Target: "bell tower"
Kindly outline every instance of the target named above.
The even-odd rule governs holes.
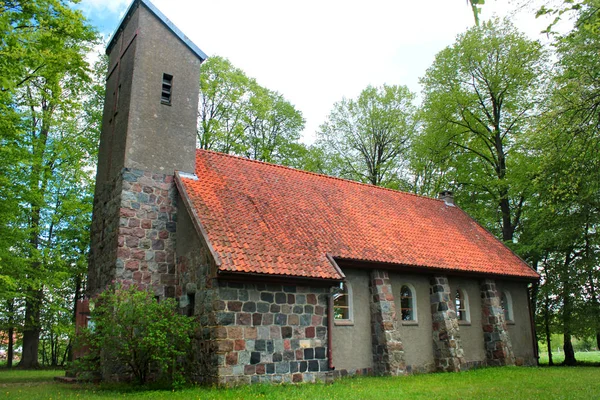
[[[175,171],[194,173],[196,133],[200,64],[208,57],[148,0],[134,0],[107,46],[109,61],[96,180],[88,273],[88,294],[93,295],[115,281],[152,288],[158,296],[170,296],[174,295],[175,267],[174,253],[177,207],[173,177]]]

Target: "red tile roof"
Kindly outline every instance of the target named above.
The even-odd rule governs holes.
[[[221,259],[220,271],[226,271],[330,279],[340,279],[340,275],[327,258],[328,252],[333,257],[457,271],[483,273],[537,279],[538,275],[524,262],[459,208],[446,205],[443,201],[242,158],[198,149],[196,159],[196,180],[181,176],[182,185],[215,251]]]

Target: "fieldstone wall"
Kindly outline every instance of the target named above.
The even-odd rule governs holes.
[[[373,359],[373,368],[376,374],[383,375],[403,375],[406,370],[404,359],[403,345],[400,336],[399,326],[396,314],[396,308],[390,279],[387,271],[381,270],[373,270],[371,273],[371,308]]]
[[[124,168],[113,183],[104,185],[95,196],[89,271],[90,282],[89,286],[91,295],[98,293],[115,280],[124,284],[136,284],[141,288],[152,288],[157,296],[174,297],[176,292],[175,265],[175,256],[174,252],[177,210],[175,201],[176,191],[172,175],[155,174],[139,170]]]
[[[227,386],[263,382],[285,383],[312,382],[328,378],[327,339],[327,310],[328,288],[252,283],[220,282],[217,289],[218,293],[214,302],[215,322],[213,332],[217,357],[218,375],[218,384]]]
[[[460,371],[463,367],[465,363],[464,354],[461,344],[459,328],[454,302],[446,276],[433,276],[430,280],[430,298],[432,317],[434,356],[437,371]]]
[[[510,338],[507,331],[505,319],[500,297],[496,288],[495,281],[491,279],[481,280],[480,284],[482,307],[482,326],[484,333],[484,338],[487,364],[491,366],[514,365],[515,359]]]
[[[116,279],[127,284],[135,283],[142,288],[152,288],[157,296],[174,297],[176,292],[175,263],[175,238],[177,213],[176,202],[176,190],[172,175],[159,174],[126,168],[122,174],[122,189],[120,209],[118,248],[116,266]]]
[[[122,174],[120,174],[111,182],[97,185],[94,198],[92,223],[90,229],[91,238],[88,268],[88,295],[93,296],[97,294],[114,281],[116,272],[115,268],[117,257],[119,229],[119,211],[121,203]]]

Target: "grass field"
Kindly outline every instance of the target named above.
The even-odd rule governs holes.
[[[0,399],[112,399],[116,398],[135,399],[389,399],[578,399],[596,399],[600,397],[600,367],[565,367],[543,368],[505,367],[482,369],[460,373],[419,375],[394,378],[382,378],[364,377],[341,380],[331,384],[317,384],[270,386],[260,385],[231,389],[192,388],[174,392],[168,391],[145,390],[141,388],[99,386],[90,384],[72,385],[52,382],[54,376],[63,375],[62,371],[43,370],[39,371],[0,371]]]
[[[584,364],[596,364],[600,365],[600,351],[592,351],[588,352],[577,352],[575,356],[578,362]],[[564,353],[559,353],[553,352],[553,362],[558,365],[564,361]],[[548,354],[541,351],[540,356],[540,364],[544,365],[548,364]]]

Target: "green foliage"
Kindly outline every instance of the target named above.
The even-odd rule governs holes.
[[[596,346],[600,346],[600,237],[598,233],[600,225],[600,156],[600,68],[599,37],[593,26],[600,26],[598,11],[600,3],[594,0],[581,2],[577,9],[579,15],[574,30],[559,38],[556,45],[558,60],[550,94],[546,103],[546,109],[539,129],[540,133],[531,140],[531,146],[539,156],[537,164],[539,171],[534,182],[536,191],[536,213],[529,233],[544,262],[545,279],[542,287],[552,294],[551,299],[554,303],[554,313],[560,316],[560,323],[557,330],[564,334],[566,343],[570,335],[596,336]]]
[[[64,0],[19,0],[0,2],[0,112],[3,116],[0,120],[0,275],[0,301],[10,301],[15,298],[24,300],[24,307],[15,307],[12,315],[5,315],[6,308],[0,308],[0,316],[24,333],[22,366],[36,366],[38,362],[38,343],[43,314],[47,317],[60,308],[55,301],[60,300],[63,306],[73,296],[59,297],[53,295],[74,281],[73,277],[82,273],[87,251],[89,221],[91,214],[91,198],[93,191],[93,172],[97,145],[99,120],[97,110],[101,105],[104,85],[94,81],[86,57],[96,42],[96,34],[80,13],[71,9],[71,2]],[[46,321],[58,321],[53,316]],[[44,327],[56,326],[54,322]]]
[[[545,53],[539,43],[528,39],[508,21],[493,20],[472,28],[459,36],[454,44],[440,52],[422,80],[424,97],[422,115],[424,131],[416,140],[413,162],[417,184],[425,184],[427,190],[454,188],[460,205],[480,222],[507,241],[512,241],[530,193],[529,183],[531,176],[527,150],[523,148],[523,136],[533,128],[544,87]]]
[[[92,326],[82,333],[81,342],[89,347],[90,351],[81,364],[82,368],[99,375],[102,371],[126,375],[131,374],[139,384],[143,384],[149,381],[152,374],[157,374],[157,379],[166,379],[172,383],[182,380],[183,372],[178,359],[189,353],[194,320],[176,312],[176,300],[167,297],[159,302],[151,292],[139,290],[135,285],[127,288],[116,286],[105,291],[90,305]]]
[[[415,131],[415,108],[413,104],[415,96],[406,86],[384,85],[378,88],[370,86],[363,90],[357,99],[343,99],[335,104],[326,121],[320,128],[312,155],[321,157],[321,162],[311,164],[316,171],[381,186],[403,188],[407,187],[406,155]]]
[[[304,125],[302,114],[280,94],[258,85],[254,79],[247,77],[243,71],[233,66],[228,60],[214,55],[201,66],[198,135],[199,147],[226,153],[239,155],[258,160],[288,165],[297,164],[301,154],[305,149],[298,141]]]

